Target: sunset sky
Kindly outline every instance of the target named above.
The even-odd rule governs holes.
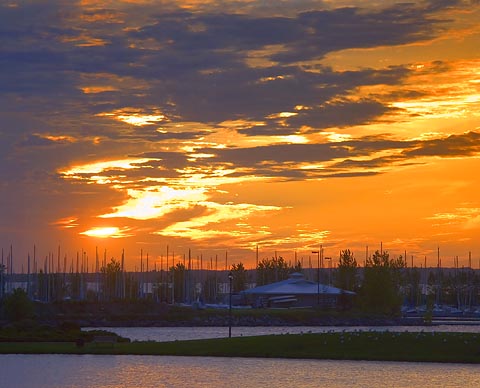
[[[93,258],[96,248],[118,259],[125,248],[127,270],[139,266],[140,250],[156,261],[169,250],[179,257],[191,250],[193,256],[228,258],[229,263],[241,262],[254,267],[257,244],[260,259],[276,254],[293,261],[294,253],[306,259],[322,244],[326,255],[337,259],[340,249],[351,249],[362,263],[367,244],[371,252],[382,247],[394,255],[406,253],[420,266],[426,255],[429,265],[436,265],[439,246],[443,266],[452,266],[454,255],[466,266],[471,251],[474,269],[480,262],[480,1],[329,1],[297,0],[187,1],[127,0],[114,1],[2,0],[0,6],[0,244],[6,258],[12,244],[17,273],[35,244],[37,256],[42,258],[61,247],[61,256],[73,257],[80,250]]]

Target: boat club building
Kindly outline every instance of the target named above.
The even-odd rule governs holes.
[[[307,307],[336,308],[340,303],[340,298],[346,298],[350,299],[354,297],[355,293],[327,285],[311,281],[305,279],[304,275],[300,273],[292,273],[288,279],[281,281],[249,289],[242,292],[244,299],[254,307]]]

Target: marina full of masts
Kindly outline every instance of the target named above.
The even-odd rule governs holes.
[[[342,278],[339,259],[323,257],[323,251],[316,251],[306,258],[287,263],[281,256],[258,260],[258,249],[255,269],[245,269],[242,263],[229,263],[227,252],[223,258],[216,256],[204,260],[201,255],[193,259],[190,251],[180,256],[169,253],[153,263],[148,254],[140,253],[140,260],[135,271],[126,271],[124,251],[119,259],[111,258],[107,260],[106,250],[100,258],[97,249],[94,260],[89,262],[87,254],[83,252],[68,260],[66,255],[62,257],[59,248],[56,255],[50,254],[42,260],[38,260],[35,253],[21,267],[21,271],[14,265],[13,246],[6,252],[2,251],[0,270],[0,299],[19,288],[23,289],[31,300],[43,302],[74,300],[101,301],[147,299],[170,304],[226,304],[230,293],[238,294],[245,289],[286,279],[291,272],[301,272],[307,280],[358,291],[362,281],[369,257],[363,262],[363,266],[356,266],[354,279],[350,285],[341,284]],[[436,266],[427,267],[426,259],[417,266],[413,261],[403,260],[401,271],[401,290],[404,311],[422,310],[430,302],[434,307],[445,306],[466,313],[476,311],[480,314],[480,269],[473,269],[471,254],[469,254],[469,266],[459,266],[459,259],[454,257],[452,267],[442,267],[439,254]],[[233,274],[233,284],[228,274]],[[399,258],[407,258],[406,253]]]

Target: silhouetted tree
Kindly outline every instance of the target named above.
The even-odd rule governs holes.
[[[399,314],[402,303],[401,285],[402,281],[402,270],[405,266],[402,256],[396,259],[390,259],[388,252],[382,252],[376,251],[371,257],[367,259],[361,291],[361,302],[364,310],[373,313],[378,313],[392,315]]]
[[[297,263],[295,265],[291,266],[289,270],[289,274],[292,273],[296,273],[294,272],[301,273],[303,270],[302,265],[300,261],[297,261]]]
[[[105,298],[109,300],[120,297],[119,291],[121,284],[121,263],[113,258],[111,258],[111,261],[104,266],[101,267],[100,271],[103,275],[103,290]]]
[[[4,298],[4,309],[6,318],[11,321],[18,321],[29,318],[33,317],[33,305],[28,296],[26,292],[22,288],[18,288],[13,290],[13,292]]]
[[[302,268],[300,262],[298,262],[293,266],[289,266],[287,262],[281,257],[269,259],[262,259],[258,264],[256,269],[257,273],[257,286],[262,285],[268,284],[279,281],[287,279],[290,273],[297,272],[301,272]]]
[[[233,276],[232,285],[232,291],[235,293],[245,290],[247,281],[247,272],[243,264],[241,262],[237,264],[232,264],[232,266],[231,271]]]
[[[336,275],[335,280],[335,286],[343,290],[356,291],[358,284],[358,279],[357,272],[358,268],[356,260],[352,252],[348,248],[347,250],[341,251]]]

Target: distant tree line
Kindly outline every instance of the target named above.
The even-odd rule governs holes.
[[[436,305],[447,305],[465,309],[480,304],[480,271],[475,271],[470,268],[407,268],[404,257],[400,256],[393,259],[387,251],[376,251],[367,258],[363,267],[359,266],[351,250],[347,249],[340,252],[337,265],[332,268],[302,268],[301,262],[289,263],[281,256],[261,259],[254,270],[247,270],[242,262],[232,264],[228,271],[192,270],[186,267],[184,263],[179,262],[164,271],[156,271],[128,273],[123,270],[120,261],[112,258],[109,263],[105,260],[97,273],[85,274],[81,272],[59,273],[49,273],[41,268],[38,273],[28,275],[28,285],[24,292],[27,298],[48,302],[60,301],[68,299],[98,301],[133,300],[150,298],[157,302],[170,303],[225,303],[230,289],[227,274],[232,272],[231,290],[235,295],[253,285],[260,286],[284,280],[295,272],[305,273],[307,277],[316,282],[321,271],[321,281],[329,283],[343,290],[354,291],[357,295],[352,306],[351,298],[340,299],[339,308],[356,308],[369,313],[394,315],[399,313],[402,306],[425,306],[431,310]],[[0,268],[0,296],[3,311],[13,311],[6,302],[11,295],[21,301],[22,293],[7,287],[8,275],[4,264]]]

